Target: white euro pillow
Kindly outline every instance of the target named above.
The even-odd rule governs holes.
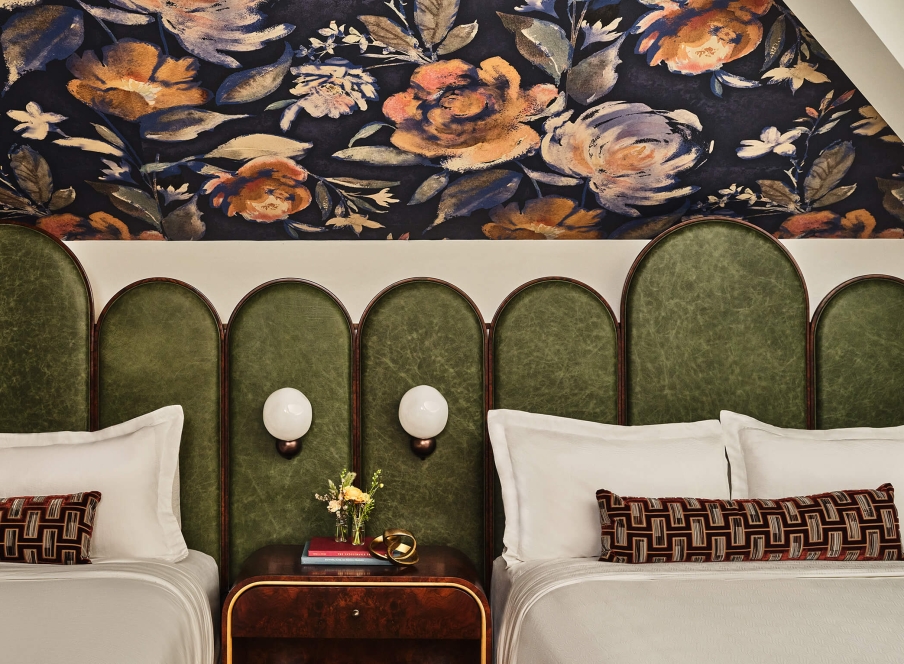
[[[0,433],[0,496],[64,494],[95,490],[102,493],[91,548],[92,561],[147,559],[177,562],[189,555],[178,517],[178,457],[184,418],[181,406],[169,406],[123,423],[95,432],[60,432],[29,434]]]
[[[872,488],[891,482],[896,490],[896,505],[900,518],[904,504],[904,426],[888,428],[855,428],[814,431],[774,427],[747,416],[723,410],[720,416],[731,463],[733,498],[770,498],[807,495],[842,490]]]
[[[596,491],[603,488],[627,496],[729,498],[728,468],[720,423],[716,420],[688,423],[625,427],[508,410],[493,410],[488,413],[488,429],[501,486],[506,519],[503,556],[508,564],[538,559],[598,557],[601,549],[599,514]]]

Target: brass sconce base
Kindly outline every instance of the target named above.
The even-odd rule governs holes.
[[[276,448],[279,454],[286,459],[293,459],[301,450],[301,440],[294,440],[288,441],[276,440]]]
[[[410,439],[410,443],[411,451],[422,460],[424,460],[436,450],[436,438],[419,439],[412,436]]]

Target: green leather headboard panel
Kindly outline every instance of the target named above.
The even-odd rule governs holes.
[[[629,425],[691,421],[718,417],[721,409],[735,410],[778,426],[805,428],[807,424],[807,354],[808,306],[805,285],[792,259],[777,241],[752,226],[732,220],[705,220],[679,225],[650,244],[638,259],[623,296],[622,317],[625,337],[627,418]]]
[[[325,492],[327,477],[336,480],[343,468],[352,468],[352,326],[346,311],[328,292],[311,283],[281,280],[252,292],[234,312],[227,337],[229,393],[229,470],[230,566],[233,576],[246,557],[263,545],[274,543],[303,543],[312,536],[333,533],[333,523],[323,503],[314,500],[314,492]],[[262,411],[265,400],[274,390],[291,386],[305,393],[313,405],[313,424],[302,440],[302,451],[293,460],[285,460],[276,451],[275,442],[263,425]]]
[[[618,354],[616,321],[604,299],[587,286],[566,279],[544,279],[527,285],[512,294],[500,308],[494,320],[492,341],[493,361],[493,407],[519,410],[614,424],[618,421]],[[501,553],[504,522],[501,497],[497,491],[494,501],[496,552]]]
[[[380,534],[386,526],[410,529],[422,544],[450,544],[464,551],[480,570],[484,560],[484,369],[484,326],[478,312],[464,296],[448,285],[428,280],[411,280],[388,289],[365,311],[360,327],[363,482],[368,482],[374,469],[383,469],[385,485],[368,528],[369,534]],[[449,405],[449,421],[444,431],[438,437],[437,450],[423,462],[410,451],[409,438],[398,421],[398,405],[406,390],[421,384],[431,385],[442,393]]]
[[[904,425],[904,286],[904,282],[888,277],[867,277],[849,282],[828,296],[821,306],[814,321],[815,331],[815,382],[817,415],[816,428],[835,428],[861,426],[883,427]]]
[[[92,302],[89,287],[79,264],[63,245],[41,232],[24,226],[0,223],[0,369],[0,431],[19,433],[68,430],[88,430],[90,422],[90,375],[93,317]]]
[[[98,322],[99,384],[99,423],[101,427],[111,426],[167,405],[178,404],[183,407],[185,419],[180,452],[180,474],[182,529],[188,546],[219,558],[220,534],[220,392],[221,336],[219,319],[209,303],[196,291],[187,285],[167,280],[149,280],[129,286],[111,300]]]

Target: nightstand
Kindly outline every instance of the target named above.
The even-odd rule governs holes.
[[[413,567],[381,566],[314,566],[301,564],[302,546],[277,545],[261,548],[247,559],[225,601],[222,615],[223,664],[359,664],[372,663],[411,664],[487,664],[492,661],[490,608],[471,561],[458,550],[441,546],[418,546],[420,561]]]

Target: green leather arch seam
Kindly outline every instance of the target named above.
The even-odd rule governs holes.
[[[205,299],[189,286],[168,280],[149,280],[126,287],[107,306],[98,323],[99,375],[99,425],[105,428],[168,405],[179,404],[184,408],[185,420],[180,451],[180,475],[182,530],[189,548],[199,550],[219,559],[220,533],[220,389],[221,333],[217,314]]]
[[[653,241],[639,257],[623,295],[622,316],[625,350],[627,421],[631,425],[716,419],[722,409],[744,413],[777,426],[803,428],[807,427],[807,358],[808,306],[804,282],[791,258],[774,238],[746,223],[728,219],[687,222],[672,229]]]
[[[265,285],[248,295],[232,315],[227,339],[229,394],[229,481],[230,557],[231,579],[236,575],[242,562],[255,550],[270,543],[302,544],[312,536],[333,533],[335,523],[324,504],[314,500],[314,492],[326,492],[328,478],[336,480],[343,468],[352,468],[352,326],[347,313],[331,294],[313,283],[286,280]],[[301,454],[288,461],[277,454],[274,440],[264,427],[262,413],[264,402],[275,389],[292,386],[306,394],[313,406],[313,426],[303,438]]]
[[[386,289],[363,315],[359,330],[362,407],[362,486],[369,485],[371,474],[377,469],[383,469],[385,483],[368,529],[369,534],[381,533],[387,527],[401,527],[415,532],[419,543],[451,545],[461,549],[480,570],[484,564],[484,361],[485,347],[484,324],[474,305],[450,285],[429,280],[411,280]],[[398,415],[399,401],[409,388],[423,384],[434,386],[448,400],[449,420],[445,429],[437,438],[437,450],[423,462],[410,451],[408,434],[401,427]]]
[[[0,376],[0,431],[24,433],[70,430],[88,430],[90,423],[90,374],[93,320],[93,310],[90,289],[80,265],[62,244],[40,231],[16,224],[0,224]]]
[[[901,426],[904,422],[904,353],[901,348],[904,331],[904,282],[890,277],[873,276],[854,280],[839,287],[823,301],[814,319],[815,339],[815,392],[817,411],[817,428],[872,427]]]
[[[493,407],[526,411],[613,424],[618,422],[618,346],[616,321],[606,302],[587,286],[570,280],[552,278],[534,282],[513,293],[497,312],[493,325]],[[504,513],[497,479],[495,479],[494,518],[495,552],[501,554],[504,528]]]

